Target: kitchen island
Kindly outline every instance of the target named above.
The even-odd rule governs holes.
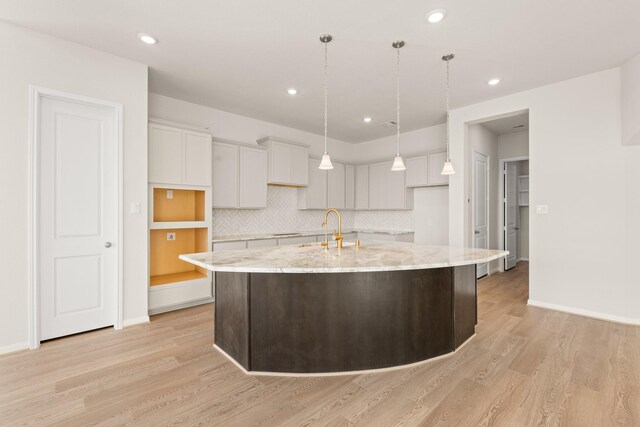
[[[280,247],[181,255],[181,259],[216,273],[214,345],[248,374],[330,374],[390,368],[417,363],[455,351],[474,335],[477,315],[476,265],[506,256],[505,251],[427,246],[396,242],[372,242],[360,247],[346,243],[343,248],[325,248],[318,244],[293,245]]]

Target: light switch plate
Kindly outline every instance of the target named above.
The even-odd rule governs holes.
[[[167,240],[170,241],[175,241],[176,239],[176,233],[174,232],[168,232],[167,235]]]
[[[548,206],[546,205],[537,205],[536,208],[536,214],[540,215],[544,215],[548,214]]]
[[[173,199],[173,190],[168,190],[167,189],[166,194],[167,199]]]
[[[130,205],[130,213],[133,214],[139,214],[140,212],[140,203],[138,202],[131,202]]]

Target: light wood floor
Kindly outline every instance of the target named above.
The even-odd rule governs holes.
[[[417,367],[380,374],[318,378],[275,378],[246,376],[212,348],[212,305],[154,316],[151,323],[116,331],[107,329],[44,343],[40,350],[20,352],[0,357],[0,425],[40,425],[84,426],[93,424],[151,426],[175,424],[241,426],[259,425],[384,426],[400,425],[503,426],[577,426],[640,425],[640,329],[526,306],[528,266],[523,262],[514,270],[479,281],[479,324],[476,337],[455,355]]]

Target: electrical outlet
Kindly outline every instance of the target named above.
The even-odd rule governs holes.
[[[173,190],[168,190],[167,189],[166,194],[167,199],[173,199]]]
[[[544,215],[548,214],[548,206],[546,205],[537,205],[536,208],[536,214],[540,215]]]
[[[167,240],[170,241],[175,241],[176,239],[176,233],[174,232],[171,232],[167,233]]]
[[[140,212],[140,203],[138,202],[131,202],[130,205],[130,213],[133,214],[139,214]]]

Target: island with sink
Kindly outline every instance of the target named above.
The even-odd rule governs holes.
[[[477,318],[476,265],[506,256],[505,251],[418,245],[404,242],[343,242],[340,226],[333,236],[335,241],[273,247],[180,255],[180,259],[215,272],[215,303],[214,346],[247,373],[283,375],[340,374],[398,367],[417,363],[453,352],[474,335]]]

